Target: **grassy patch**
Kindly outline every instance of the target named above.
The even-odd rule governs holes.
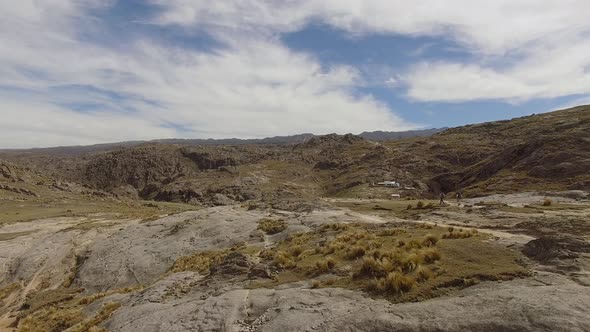
[[[28,235],[33,233],[36,231],[23,231],[25,232],[20,232],[4,233],[0,233],[0,241],[5,241],[14,239],[19,237]]]
[[[18,332],[37,332],[41,331],[52,332],[58,332],[63,331],[79,323],[85,318],[81,308],[60,308],[56,306],[52,306],[40,310],[20,321],[18,328]]]
[[[120,307],[120,304],[112,302],[105,303],[96,315],[91,317],[87,317],[84,310],[87,305],[103,297],[118,293],[127,293],[139,289],[139,287],[129,287],[127,288],[93,294],[85,296],[81,296],[81,289],[72,289],[62,288],[37,292],[29,296],[21,308],[18,317],[18,331],[25,332],[33,332],[44,331],[54,332],[67,330],[74,332],[90,331],[95,332],[102,332],[106,330],[97,326],[102,322],[110,317],[112,313]]]
[[[100,200],[93,200],[81,198],[67,199],[59,199],[56,197],[51,197],[47,199],[33,199],[24,201],[6,200],[0,200],[0,223],[24,222],[39,219],[63,217],[85,217],[102,212],[104,218],[119,219],[154,219],[162,215],[168,215],[198,209],[196,206],[187,204],[156,202],[151,205],[144,205],[142,201],[119,201],[110,199]]]
[[[418,219],[421,214],[437,209],[448,208],[435,205],[435,201],[413,200],[373,200],[351,201],[343,201],[335,201],[333,204],[337,206],[347,208],[351,210],[363,213],[375,213],[386,216],[393,215],[400,218],[413,220]]]
[[[349,224],[341,229],[334,225],[325,225],[307,233],[294,234],[274,248],[265,250],[260,254],[263,260],[278,267],[280,271],[275,281],[257,282],[251,287],[274,287],[279,284],[311,279],[323,275],[330,275],[313,282],[312,287],[339,287],[364,290],[377,297],[384,297],[395,302],[419,300],[441,295],[453,288],[469,286],[481,280],[494,280],[507,279],[526,275],[527,271],[517,264],[519,254],[485,241],[486,235],[466,230],[437,227],[430,225],[390,224],[386,225],[364,224]],[[324,281],[327,277],[330,283]]]
[[[52,332],[58,332],[66,330],[73,332],[82,332],[93,331],[97,332],[106,330],[97,326],[102,322],[107,319],[120,307],[120,303],[110,302],[103,305],[101,309],[94,317],[86,318],[81,307],[67,307],[51,306],[37,311],[20,321],[18,327],[18,331],[23,332],[37,332],[41,331]]]
[[[99,324],[110,317],[121,305],[115,302],[110,302],[103,305],[100,311],[93,317],[85,320],[77,324],[67,331],[75,332],[96,331],[105,331],[107,330],[98,327]]]
[[[543,211],[541,210],[536,209],[532,207],[520,207],[506,206],[502,206],[498,208],[499,211],[511,213],[519,213],[532,214],[543,213]]]
[[[206,251],[198,252],[188,256],[184,256],[177,259],[171,268],[170,271],[174,273],[178,272],[187,271],[193,271],[201,273],[208,273],[211,265],[221,262],[226,255],[228,254],[229,250],[217,250],[215,251]]]
[[[0,301],[3,300],[9,296],[9,295],[18,290],[21,288],[20,284],[14,282],[2,288],[0,288]]]
[[[265,218],[266,219],[261,219],[258,223],[258,227],[256,228],[265,232],[265,233],[270,235],[279,233],[286,229],[287,227],[287,223],[282,220],[269,219]]]

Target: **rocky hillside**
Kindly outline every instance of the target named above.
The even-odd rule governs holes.
[[[519,189],[586,189],[590,187],[590,175],[587,170],[590,169],[590,106],[581,106],[576,108],[504,121],[493,122],[450,129],[440,134],[433,136],[431,140],[440,142],[441,148],[446,155],[439,153],[440,159],[463,166],[458,169],[450,167],[450,172],[435,176],[431,182],[432,187],[440,186],[444,190],[453,190],[457,188],[476,188],[482,191],[503,191]]]
[[[582,106],[571,109],[514,119],[452,128],[428,137],[416,137],[386,142],[374,142],[353,134],[310,137],[298,144],[264,144],[208,145],[149,143],[126,147],[119,147],[111,151],[90,152],[74,155],[47,154],[36,151],[3,152],[0,157],[34,166],[50,175],[122,196],[213,205],[221,205],[247,201],[266,203],[312,201],[318,196],[339,196],[372,197],[387,194],[380,188],[370,187],[371,183],[386,180],[395,180],[414,189],[409,194],[420,197],[461,190],[468,196],[524,190],[588,189],[590,183],[590,106]]]

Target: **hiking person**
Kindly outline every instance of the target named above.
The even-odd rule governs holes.
[[[444,192],[441,191],[439,196],[440,200],[439,204],[441,205],[445,205],[445,204],[444,200],[445,196]]]
[[[460,191],[459,190],[456,194],[457,203],[459,206],[460,201],[462,198],[462,192]]]

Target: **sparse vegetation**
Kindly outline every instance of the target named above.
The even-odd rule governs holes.
[[[438,237],[432,234],[427,234],[425,238],[423,239],[422,244],[423,246],[430,247],[434,246],[438,241],[439,239]]]
[[[181,257],[177,259],[171,268],[170,271],[174,273],[184,271],[195,271],[201,273],[208,273],[210,266],[213,264],[221,262],[223,258],[228,254],[228,250],[222,250],[218,251],[205,251],[196,253],[192,255],[188,256]]]
[[[442,256],[438,250],[439,249],[433,248],[428,248],[426,249],[419,252],[419,253],[421,257],[421,260],[427,263],[432,263],[436,261],[441,259]]]
[[[299,245],[295,245],[289,249],[289,255],[295,258],[299,257],[303,252],[303,248],[300,246]]]
[[[287,228],[287,223],[284,221],[280,219],[276,220],[277,219],[261,219],[258,223],[258,229],[261,230],[270,235],[276,234],[281,232]]]
[[[0,301],[4,299],[14,292],[20,289],[21,287],[19,283],[14,282],[2,288],[0,288]]]
[[[330,258],[323,259],[316,261],[316,269],[314,272],[317,274],[321,274],[329,272],[333,270],[336,264],[334,260],[335,259],[328,257]]]
[[[523,269],[514,264],[511,254],[473,237],[473,232],[453,228],[452,233],[447,229],[428,224],[418,227],[411,226],[393,227],[389,225],[350,224],[342,231],[334,231],[337,227],[324,225],[316,231],[300,234],[295,234],[279,244],[272,255],[261,255],[283,269],[270,284],[277,284],[312,278],[328,273],[338,276],[332,286],[365,289],[375,296],[384,296],[395,301],[407,301],[417,297],[424,298],[432,297],[444,293],[445,287],[458,287],[452,280],[459,279],[498,278],[509,278],[525,273]],[[440,241],[448,235],[461,236],[465,242],[455,245],[455,241]],[[480,246],[487,254],[479,259]],[[492,269],[489,264],[490,260],[495,262]],[[464,250],[471,250],[466,256]],[[461,282],[460,287],[466,286]]]
[[[286,252],[282,251],[279,251],[274,257],[274,262],[279,266],[284,268],[288,268],[295,267],[296,263],[292,256]]]
[[[98,327],[99,324],[110,317],[122,304],[115,302],[110,302],[103,305],[101,309],[97,315],[89,319],[87,319],[77,324],[67,331],[75,332],[98,331],[105,331],[107,330]]]
[[[0,289],[1,317],[15,320],[19,331],[76,331],[107,332],[99,326],[120,308],[115,299],[131,305],[165,287],[164,299],[172,303],[193,287],[209,287],[216,292],[239,287],[269,287],[293,282],[304,287],[318,288],[327,286],[368,291],[370,296],[398,302],[423,300],[488,280],[505,280],[528,275],[518,248],[506,249],[504,241],[490,241],[491,236],[466,227],[514,226],[533,236],[555,232],[587,238],[586,204],[581,193],[570,192],[559,198],[549,192],[570,189],[586,189],[590,180],[584,147],[590,110],[587,106],[573,111],[493,123],[449,129],[433,138],[419,138],[374,144],[351,136],[327,136],[292,146],[185,146],[162,143],[90,153],[1,152],[4,158],[12,158],[56,175],[55,180],[30,170],[0,163],[0,224],[57,217],[61,219],[17,225],[3,225],[0,241],[6,241],[9,277]],[[195,271],[205,275],[235,249],[248,254],[253,260],[246,263],[240,255],[239,286],[224,284],[224,270],[200,280],[177,280],[178,275],[146,276],[145,267],[119,265],[119,258],[104,260],[103,273],[114,273],[118,280],[88,280],[87,267],[97,274],[96,255],[109,250],[91,242],[105,239],[129,239],[125,231],[122,238],[116,233],[136,227],[151,229],[128,241],[143,241],[131,255],[121,252],[123,264],[146,264],[145,254],[159,259],[157,270],[171,263],[153,243],[165,244],[168,236],[182,253],[200,236],[225,236],[255,244],[244,248],[201,251],[177,259],[168,272]],[[177,223],[181,216],[153,222],[165,216],[209,206],[227,205],[238,216],[231,231],[224,221],[220,229],[199,228],[225,209],[220,206]],[[423,184],[448,192],[451,185],[469,193],[464,205],[439,206]],[[86,292],[134,282],[152,279],[160,285],[132,296],[111,296],[116,293],[134,291],[138,288],[92,293]],[[400,200],[389,199],[396,190],[366,184],[381,177],[394,177],[403,184]],[[523,191],[547,192],[548,197],[524,194],[513,204],[506,204],[511,197],[485,197],[476,205],[474,197]],[[67,251],[53,246],[34,245],[45,240],[69,246]],[[259,316],[260,305],[252,305],[247,323]],[[45,236],[47,229],[58,229],[59,242]],[[331,204],[356,212],[326,211]],[[11,248],[25,243],[31,248],[20,252]],[[227,242],[213,237],[214,248]],[[307,231],[296,234],[287,234],[286,229]],[[66,181],[86,181],[84,186]],[[433,222],[456,225],[439,227]],[[249,234],[258,219],[257,231]],[[567,197],[580,201],[567,204]],[[319,207],[310,217],[305,214]]]
[[[462,231],[464,230],[460,228],[458,232],[454,232],[454,228],[453,227],[449,227],[448,231],[450,231],[447,233],[442,235],[443,240],[444,239],[460,239],[469,238],[478,234],[477,230],[474,229],[470,231]]]
[[[47,332],[61,332],[81,322],[85,318],[80,308],[60,308],[56,306],[52,306],[40,310],[26,317],[19,322],[18,331],[21,332],[38,332],[42,331]]]
[[[434,277],[434,275],[430,269],[426,267],[422,266],[421,266],[416,269],[416,279],[418,282],[422,282],[430,279]]]
[[[346,258],[351,259],[356,259],[364,256],[366,252],[364,247],[359,246],[355,246],[351,248],[347,251]]]
[[[373,283],[370,283],[369,290],[371,290],[388,293],[389,294],[399,294],[411,290],[416,284],[415,280],[411,277],[403,274],[399,272],[389,272],[385,278],[382,278]]]

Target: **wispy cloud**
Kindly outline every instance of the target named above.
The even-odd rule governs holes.
[[[54,9],[31,0],[20,2],[20,7],[11,12],[12,22],[2,24],[0,50],[0,85],[3,89],[0,107],[3,117],[12,119],[0,122],[3,147],[91,143],[122,140],[180,136],[205,137],[259,137],[300,133],[357,132],[374,129],[404,129],[414,127],[399,118],[384,105],[370,96],[352,93],[351,89],[358,83],[359,77],[355,68],[341,65],[324,68],[312,56],[291,51],[270,35],[245,36],[219,33],[217,37],[224,47],[208,52],[160,44],[146,37],[133,41],[123,47],[104,47],[81,37],[80,29],[100,30],[102,22],[87,15],[92,3],[73,3],[63,0]],[[76,112],[76,105],[90,105],[91,112]]]
[[[407,69],[402,81],[408,88],[408,97],[421,101],[450,101],[454,102],[491,99],[500,99],[512,102],[534,98],[547,98],[590,92],[590,22],[587,18],[590,2],[583,0],[554,1],[550,0],[502,0],[485,2],[465,0],[436,1],[344,0],[306,0],[290,2],[278,1],[225,1],[219,5],[209,6],[203,1],[169,0],[160,2],[165,11],[156,20],[162,24],[197,25],[208,27],[222,26],[229,29],[243,28],[292,31],[311,21],[319,21],[358,35],[373,33],[421,36],[437,36],[453,42],[474,55],[474,60],[469,63],[437,61],[424,63],[417,59],[418,64]],[[418,48],[418,55],[424,48]]]
[[[130,34],[128,39],[114,38],[112,43],[98,42],[114,32],[98,13],[106,11],[118,1],[80,0],[21,1],[0,3],[0,137],[2,147],[17,147],[91,143],[163,137],[258,137],[299,133],[360,132],[366,130],[401,130],[416,127],[395,114],[394,110],[364,91],[373,84],[395,86],[391,94],[403,92],[411,100],[454,102],[494,99],[510,102],[590,93],[590,22],[587,18],[590,5],[586,0],[501,0],[482,3],[468,0],[433,1],[347,0],[302,0],[298,1],[260,0],[195,1],[185,0],[149,0],[151,16],[137,19],[145,26],[169,29],[188,38],[204,32],[217,43],[209,50],[155,38],[147,33]],[[357,38],[370,34],[436,37],[473,55],[467,60],[440,59],[424,61],[416,54],[416,63],[393,73],[386,64],[374,64],[377,79],[365,77],[365,69],[351,64],[323,64],[311,54],[290,49],[281,42],[281,34],[298,30],[313,22],[326,24]]]

